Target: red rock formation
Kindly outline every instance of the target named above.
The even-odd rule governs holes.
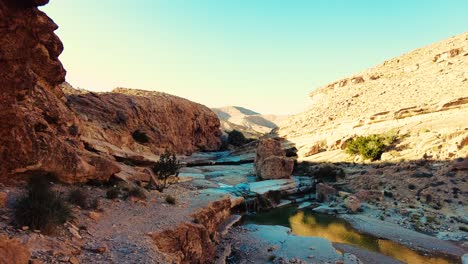
[[[231,202],[229,198],[221,200],[217,201],[210,204],[193,215],[194,223],[184,223],[172,229],[157,233],[150,233],[149,235],[154,241],[159,251],[166,253],[173,263],[212,263],[216,252],[216,244],[218,239],[218,234],[217,230],[218,226],[230,216]]]
[[[160,154],[166,149],[181,154],[189,154],[195,151],[210,151],[217,150],[220,145],[220,122],[215,113],[206,107],[182,98],[162,93],[120,88],[110,93],[91,93],[76,95],[72,94],[68,95],[68,104],[75,113],[85,121],[83,128],[80,132],[84,137],[107,142],[120,148],[129,149],[136,152],[150,152]]]
[[[71,96],[69,104],[73,106],[73,112],[67,104],[67,99],[58,85],[65,81],[65,71],[58,58],[63,49],[62,43],[54,33],[58,26],[42,12],[37,9],[38,5],[46,4],[48,0],[0,0],[0,165],[0,182],[11,182],[33,174],[54,174],[63,182],[84,182],[90,179],[106,180],[120,169],[113,157],[104,153],[96,153],[86,150],[83,137],[102,140],[107,144],[128,148],[137,152],[144,151],[160,152],[164,147],[185,154],[198,150],[216,150],[219,145],[219,122],[214,114],[205,107],[180,98],[168,96],[152,95],[148,98],[136,95],[124,95],[123,92],[97,95],[91,93],[80,96]],[[147,134],[148,142],[136,144],[132,136],[134,132]]]
[[[13,239],[9,239],[3,236],[0,236],[0,264],[28,264],[30,257],[30,253],[26,246],[22,244],[17,240]]]

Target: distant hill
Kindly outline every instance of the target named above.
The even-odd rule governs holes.
[[[224,131],[238,130],[244,133],[248,137],[257,137],[269,132],[277,127],[288,116],[267,115],[263,115],[259,113],[252,110],[237,106],[224,106],[226,107],[215,108],[211,108],[218,116],[221,121],[221,126]]]

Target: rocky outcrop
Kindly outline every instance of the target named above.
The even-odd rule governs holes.
[[[461,144],[468,135],[467,127],[463,117],[468,116],[468,100],[466,96],[468,87],[468,32],[413,51],[351,76],[314,90],[310,95],[312,102],[308,110],[283,122],[278,131],[278,136],[284,137],[298,148],[299,159],[317,162],[331,162],[352,161],[352,157],[343,153],[346,140],[357,135],[382,134],[393,130],[398,132],[399,142],[391,155],[384,154],[385,161],[396,162],[402,159],[409,160],[416,160],[425,158],[433,160],[442,160],[468,156],[468,149]]]
[[[261,136],[266,133],[268,133],[273,129],[277,128],[280,123],[287,118],[287,116],[267,115],[263,115],[254,111],[242,107],[236,106],[224,106],[226,107],[214,108],[212,109],[218,116],[221,121],[222,130],[228,132],[233,130],[237,130],[243,133],[246,137],[251,138],[257,138]]]
[[[177,263],[209,263],[213,262],[216,252],[216,245],[219,241],[218,227],[230,216],[231,200],[228,198],[213,202],[193,215],[193,222],[189,222],[183,223],[173,229],[166,230],[162,232],[148,234],[154,241],[159,251],[165,253],[170,261]]]
[[[30,253],[27,247],[22,244],[17,240],[8,238],[0,235],[0,264],[25,264],[29,263]]]
[[[292,158],[287,158],[284,151],[281,147],[281,143],[274,139],[262,139],[258,144],[256,152],[255,165],[255,169],[257,176],[263,179],[270,179],[289,178],[292,174],[294,166],[294,162]]]
[[[69,94],[67,98],[69,107],[84,121],[80,133],[84,138],[106,142],[116,146],[120,149],[126,149],[142,153],[146,152],[158,154],[163,153],[166,149],[179,154],[190,154],[196,151],[213,151],[219,149],[221,133],[219,129],[220,123],[217,117],[209,108],[182,98],[163,93],[129,89],[118,88],[109,93],[101,93]]]
[[[123,153],[134,151],[130,156],[137,156],[143,153],[158,154],[166,148],[183,155],[199,150],[216,150],[219,145],[219,122],[215,114],[207,108],[184,99],[162,94],[118,89],[114,93],[96,94],[81,90],[66,97],[61,88],[69,92],[71,87],[61,85],[65,79],[65,71],[58,58],[63,49],[62,43],[54,33],[58,26],[42,12],[36,6],[46,4],[47,0],[0,0],[0,109],[0,182],[15,182],[31,175],[52,174],[65,183],[85,182],[91,179],[106,180],[121,169],[113,153],[118,152]],[[93,143],[107,148],[113,151],[97,151]]]

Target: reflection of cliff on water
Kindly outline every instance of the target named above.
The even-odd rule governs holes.
[[[378,239],[372,236],[360,233],[354,229],[344,220],[329,215],[317,214],[310,211],[298,211],[293,207],[285,207],[258,214],[253,216],[248,216],[245,222],[266,225],[280,225],[290,227],[293,233],[300,236],[313,236],[322,237],[334,242],[353,245],[386,255],[407,263],[416,264],[422,263],[426,264],[447,264],[451,262],[443,258],[425,256],[404,246],[388,240]]]

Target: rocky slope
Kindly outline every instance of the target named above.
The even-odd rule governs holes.
[[[228,131],[237,130],[242,132],[248,137],[258,137],[266,133],[269,133],[272,129],[277,128],[280,123],[286,118],[286,116],[268,115],[263,115],[254,111],[242,107],[234,106],[225,106],[227,107],[213,108],[212,109],[218,116],[221,121],[222,128],[224,131]]]
[[[157,154],[162,153],[166,149],[181,154],[190,154],[196,151],[216,151],[220,143],[219,119],[209,108],[182,98],[163,93],[121,88],[118,88],[109,93],[93,93],[71,94],[67,94],[67,104],[84,123],[80,131],[82,139],[90,145],[98,141],[113,145],[121,149],[130,150],[138,153]]]
[[[350,158],[341,151],[345,140],[355,135],[387,132],[393,129],[397,131],[401,139],[395,150],[382,156],[384,160],[395,161],[402,159],[423,159],[421,158],[443,159],[459,157],[465,157],[468,153],[466,146],[468,142],[468,70],[468,32],[413,51],[396,58],[386,61],[382,64],[347,78],[334,82],[311,93],[312,105],[307,111],[291,118],[279,129],[278,134],[285,137],[297,146],[300,156],[309,160],[322,161],[341,161]]]
[[[0,182],[12,182],[32,174],[53,174],[65,182],[84,182],[90,179],[105,180],[122,169],[116,156],[141,156],[143,152],[159,154],[165,147],[182,155],[198,150],[216,150],[219,145],[219,122],[214,113],[205,107],[173,96],[120,89],[113,93],[99,94],[81,92],[67,97],[58,86],[65,81],[65,71],[58,58],[63,49],[62,43],[54,33],[58,26],[42,12],[37,9],[38,5],[46,4],[48,0],[0,0],[0,30],[2,34],[0,42],[0,117],[2,121],[0,125]]]

